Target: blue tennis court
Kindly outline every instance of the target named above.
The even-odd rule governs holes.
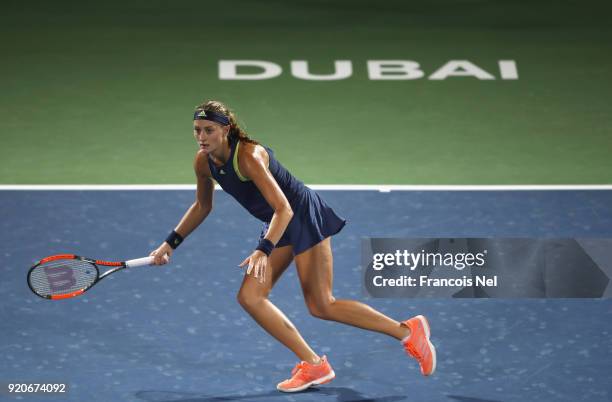
[[[335,297],[360,299],[397,320],[421,313],[429,317],[438,354],[438,371],[430,378],[422,377],[415,361],[406,357],[398,341],[378,334],[312,318],[306,309],[294,268],[289,269],[273,290],[271,300],[288,315],[317,353],[327,354],[338,376],[332,383],[298,394],[282,394],[274,389],[277,382],[287,377],[297,358],[270,337],[241,308],[235,298],[243,273],[237,266],[257,243],[261,225],[223,192],[215,191],[215,207],[206,222],[176,251],[171,266],[136,268],[110,276],[83,297],[60,301],[41,300],[29,291],[26,281],[27,268],[40,257],[63,252],[114,260],[142,257],[159,244],[193,200],[193,191],[0,191],[1,216],[0,253],[3,262],[0,287],[1,356],[0,381],[68,382],[68,393],[54,400],[219,402],[224,401],[529,401],[609,401],[612,394],[612,299],[370,299],[362,293],[359,240],[363,237],[612,237],[612,191],[392,191],[320,191],[325,200],[349,221],[344,230],[332,240],[335,266]],[[2,395],[0,400],[49,400],[49,396]]]

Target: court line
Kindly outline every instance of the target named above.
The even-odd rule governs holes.
[[[308,184],[309,187],[315,190],[367,191],[378,191],[382,192],[399,191],[550,191],[567,190],[571,191],[582,190],[612,190],[612,184],[594,184],[538,185],[387,185],[383,184],[367,185],[332,185]],[[195,190],[195,184],[135,184],[123,185],[119,184],[97,185],[86,184],[66,185],[11,185],[0,185],[0,191],[132,191],[155,190],[167,191],[176,190]],[[219,186],[215,184],[215,190],[220,190]]]

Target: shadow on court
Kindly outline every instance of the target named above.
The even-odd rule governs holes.
[[[284,394],[277,391],[248,394],[217,396],[212,396],[203,394],[162,391],[140,391],[135,393],[134,397],[140,400],[151,402],[220,402],[270,400],[270,401],[281,400],[294,400],[293,396],[300,395],[300,400],[304,401],[309,400],[317,401],[323,396],[335,398],[335,402],[384,402],[409,401],[415,399],[410,397],[397,395],[391,396],[384,396],[372,398],[368,397],[357,391],[346,387],[332,387],[328,386],[324,388],[311,388],[299,394]],[[449,400],[460,402],[502,402],[499,400],[486,399],[456,395],[448,395]]]
[[[471,397],[455,395],[448,395],[448,398],[453,401],[462,402],[501,402],[500,400],[496,400],[486,399]]]
[[[321,397],[325,396],[327,400],[341,402],[385,402],[406,401],[411,400],[405,396],[385,396],[373,398],[367,397],[355,390],[343,387],[332,387],[328,386],[324,388],[310,388],[298,394],[287,394],[276,391],[248,394],[217,396],[213,396],[201,394],[159,391],[139,391],[134,395],[137,399],[152,402],[220,402],[243,401],[254,401],[261,400],[265,401],[286,400],[295,400],[295,396],[299,395],[300,401],[315,400],[321,400]],[[468,401],[478,402],[479,400],[474,399]]]

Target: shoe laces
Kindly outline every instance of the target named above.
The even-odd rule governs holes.
[[[419,361],[423,359],[423,357],[418,350],[415,345],[414,345],[409,341],[404,344],[404,347],[405,351],[411,355]]]
[[[295,367],[292,369],[291,374],[292,377],[296,375],[296,373],[298,373],[302,376],[306,375],[306,374],[308,370],[308,366],[307,362],[303,361],[297,363]]]

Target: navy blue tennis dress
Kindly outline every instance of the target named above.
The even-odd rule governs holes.
[[[317,193],[306,186],[277,161],[272,150],[264,146],[269,156],[269,169],[290,204],[294,214],[276,247],[292,245],[294,255],[298,255],[328,237],[336,234],[345,226],[346,220],[338,216],[320,197]],[[263,238],[274,213],[274,211],[253,182],[241,175],[238,165],[238,150],[241,142],[235,138],[229,138],[231,151],[229,158],[223,166],[217,167],[208,156],[208,164],[213,177],[225,191],[233,197],[254,216],[265,223],[260,237]]]

